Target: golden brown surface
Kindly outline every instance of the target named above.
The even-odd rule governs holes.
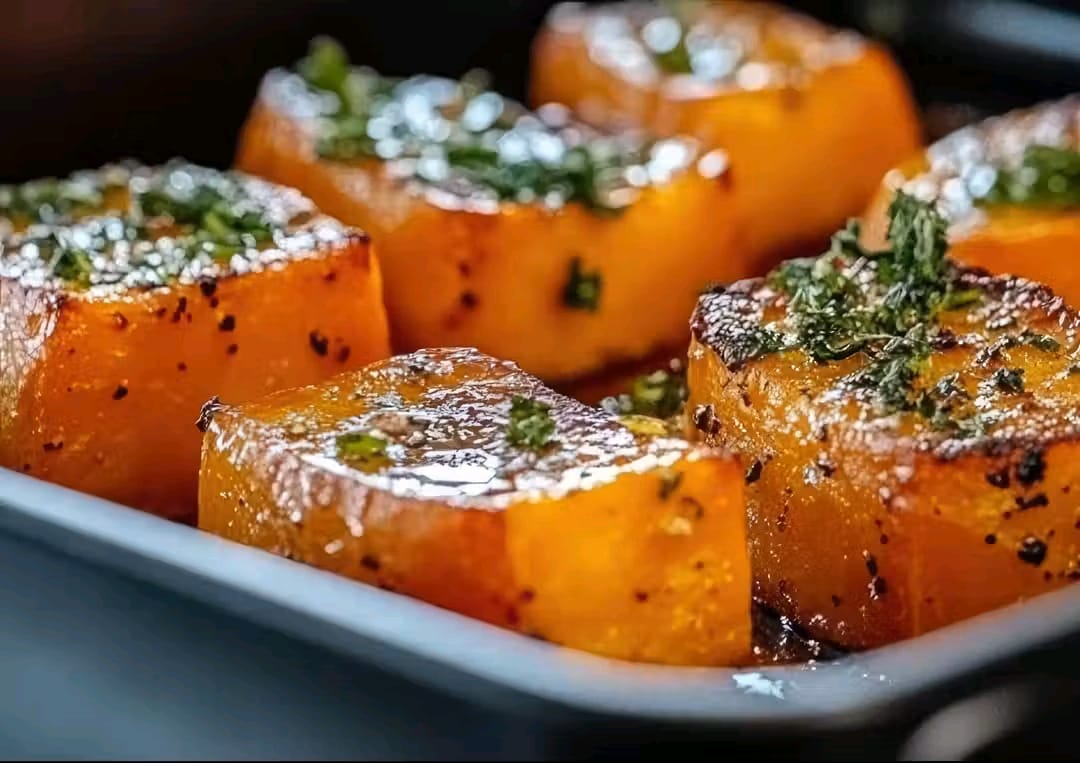
[[[1080,268],[1074,267],[1070,253],[1080,248],[1080,208],[1046,209],[1013,205],[980,206],[977,199],[986,192],[996,170],[1019,160],[1027,147],[1038,144],[1080,149],[1080,95],[1060,100],[1020,110],[959,130],[931,146],[924,154],[910,159],[898,169],[887,174],[878,193],[865,216],[867,240],[876,245],[883,238],[888,205],[897,187],[924,198],[941,198],[940,207],[950,221],[950,256],[960,262],[996,273],[1016,275],[1046,284],[1073,306],[1080,305]]]
[[[436,346],[474,346],[495,356],[511,359],[546,380],[561,381],[587,376],[608,366],[634,360],[687,340],[686,320],[701,289],[713,280],[725,282],[758,272],[766,264],[736,247],[725,176],[707,178],[691,167],[676,172],[669,182],[644,187],[634,202],[617,215],[599,215],[574,202],[551,210],[540,204],[482,203],[398,179],[388,163],[371,160],[350,163],[320,160],[313,150],[316,108],[300,82],[280,71],[267,76],[243,134],[237,161],[239,168],[300,188],[329,213],[372,233],[384,271],[386,301],[396,349],[403,351]],[[562,301],[573,259],[577,257],[584,272],[601,274],[602,291],[596,311],[570,308]],[[692,148],[680,142],[671,146],[675,154]]]
[[[689,21],[701,55],[694,59],[694,74],[665,72],[642,39],[649,22],[666,23],[673,17],[658,4],[630,3],[590,6],[575,3],[556,6],[534,46],[532,73],[532,103],[564,102],[589,122],[605,126],[638,124],[661,135],[688,134],[727,152],[732,168],[730,180],[744,234],[742,245],[758,253],[823,239],[849,216],[860,213],[886,170],[918,149],[919,132],[914,105],[901,72],[885,50],[848,32],[834,31],[813,20],[767,4],[740,2],[702,3],[677,3],[680,15]]]
[[[389,354],[378,267],[365,237],[326,217],[314,217],[314,208],[299,194],[256,181],[255,196],[288,219],[296,219],[270,247],[243,253],[227,265],[172,254],[167,242],[156,244],[168,275],[165,285],[153,286],[160,273],[116,257],[99,263],[92,277],[116,280],[83,288],[53,278],[47,265],[21,242],[41,228],[6,238],[0,251],[0,465],[105,498],[173,518],[194,521],[200,436],[194,425],[203,402],[214,393],[243,401],[283,387],[309,383]],[[105,218],[91,217],[46,228],[65,235],[98,230]],[[113,207],[126,206],[126,195]]]
[[[401,355],[316,386],[276,393],[256,403],[216,408],[205,439],[200,489],[200,526],[210,532],[552,641],[614,657],[668,663],[731,664],[749,657],[749,568],[746,556],[741,472],[731,459],[680,440],[636,435],[607,414],[557,395],[510,363],[458,348]],[[514,394],[549,403],[556,428],[553,443],[536,453],[507,442],[508,411]],[[372,433],[389,441],[385,462],[355,462],[338,457],[336,437],[353,432]]]
[[[748,463],[749,538],[756,594],[818,635],[847,646],[868,647],[919,634],[972,615],[1053,589],[1080,575],[1080,375],[1077,371],[1079,318],[1049,292],[1030,283],[966,273],[962,285],[985,291],[983,303],[969,310],[942,313],[943,335],[957,340],[934,348],[920,381],[927,389],[952,373],[972,393],[975,407],[994,418],[985,434],[966,439],[935,429],[914,411],[880,417],[866,398],[872,391],[854,389],[843,381],[860,363],[858,356],[825,365],[813,362],[799,349],[739,362],[739,342],[762,323],[783,318],[785,299],[755,279],[703,297],[695,315],[689,364],[690,410],[711,439],[733,449]],[[1018,394],[1005,393],[990,381],[999,368],[1024,368],[1024,390]],[[1008,340],[1028,329],[1059,342],[1054,350]]]

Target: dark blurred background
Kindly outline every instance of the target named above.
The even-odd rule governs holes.
[[[365,2],[348,0],[5,0],[0,14],[0,180],[14,180],[69,171],[128,156],[156,162],[178,155],[219,167],[231,163],[236,136],[264,70],[297,60],[314,34],[331,33],[347,44],[355,60],[394,75],[423,71],[455,76],[477,66],[491,71],[496,87],[519,98],[524,95],[530,43],[552,0],[469,0]],[[941,132],[973,114],[993,112],[1080,90],[1080,0],[790,0],[786,4],[833,23],[857,28],[890,44],[909,74],[933,132]],[[989,759],[1064,759],[1075,750],[1071,724],[1080,705],[1074,688],[1057,694],[1039,717],[979,737],[992,740],[980,756]],[[320,673],[309,665],[310,650],[291,652],[268,634],[254,635],[247,652],[272,652],[282,673],[317,676],[318,691],[298,694],[315,713],[348,690],[352,703],[380,704],[393,694],[381,684],[355,684],[337,663]],[[145,726],[142,743],[112,732],[112,727],[92,728],[102,746],[78,748],[86,755],[98,750],[138,749],[120,743],[144,744],[146,749],[250,750],[262,732],[236,736],[231,715],[215,738],[202,725],[194,738],[174,737],[190,744],[170,747],[169,738],[158,726]],[[74,730],[28,727],[12,742],[12,718],[0,726],[0,749],[17,750],[20,739],[35,750],[64,749],[64,739],[83,739]],[[437,712],[432,720],[444,720],[444,742],[468,750],[469,740],[493,735],[484,719]],[[54,697],[33,705],[33,696],[49,697],[50,686],[36,686],[40,691],[23,702],[21,689],[9,699],[23,705],[24,715],[47,725],[55,715]],[[435,746],[430,723],[410,730],[422,713],[414,708],[401,722],[402,732],[382,742],[384,754],[399,737]],[[967,755],[950,732],[946,748],[930,744],[939,737],[913,736],[908,756]],[[1016,672],[1024,681],[1074,670],[1054,659]],[[852,734],[845,744],[860,754],[882,755],[875,742]],[[212,690],[192,679],[184,700],[195,707]],[[66,611],[72,624],[99,603],[71,587],[84,608]],[[84,695],[63,690],[76,705],[96,684],[71,673]],[[52,620],[17,616],[11,621],[23,628],[41,628]],[[56,651],[61,670],[75,664],[70,644]],[[88,664],[97,660],[97,642],[84,641],[78,634]],[[139,681],[126,697],[131,701],[157,690]],[[214,619],[206,644],[218,644],[226,633]],[[142,645],[178,658],[186,653],[148,642]],[[294,753],[312,740],[297,739],[280,753]],[[8,627],[0,632],[17,645],[22,631]],[[25,569],[8,549],[3,556],[12,569]],[[995,726],[997,715],[976,720],[976,726]],[[838,748],[813,748],[813,752],[836,755]],[[156,705],[131,705],[145,712],[156,713]],[[153,609],[133,598],[135,611]],[[0,592],[19,593],[20,585],[9,585]],[[116,660],[139,660],[137,650]],[[163,595],[155,591],[146,602],[157,603]],[[21,660],[10,660],[6,667],[29,665]],[[98,669],[107,672],[108,651]],[[263,718],[255,703],[250,717]]]
[[[292,62],[302,54],[311,35],[329,32],[346,42],[356,60],[396,75],[422,71],[454,75],[479,66],[492,72],[497,88],[520,97],[524,93],[530,41],[552,0],[448,0],[444,2],[325,0],[6,0],[0,23],[0,179],[10,180],[57,173],[128,156],[155,162],[176,155],[219,166],[231,161],[235,137],[262,73],[272,66]],[[837,24],[854,27],[890,43],[900,58],[930,116],[932,130],[939,131],[970,112],[941,110],[942,104],[960,104],[991,112],[1080,89],[1080,0],[790,0],[786,4]]]

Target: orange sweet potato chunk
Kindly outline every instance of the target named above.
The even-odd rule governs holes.
[[[612,657],[673,664],[730,665],[748,659],[750,646],[750,586],[742,501],[742,472],[728,456],[678,439],[633,431],[611,415],[555,394],[512,364],[465,349],[436,349],[398,356],[312,387],[279,392],[245,406],[208,405],[200,487],[200,527],[213,533],[537,637]],[[515,397],[550,408],[540,416],[554,426],[547,436],[523,445],[510,442]]]
[[[950,220],[950,256],[960,262],[995,273],[1016,275],[1046,284],[1073,306],[1080,306],[1080,271],[1066,254],[1080,248],[1080,205],[985,203],[984,197],[997,172],[1014,168],[1023,161],[1025,151],[1034,146],[1049,146],[1080,150],[1080,95],[991,118],[951,134],[885,176],[879,192],[865,215],[866,236],[872,244],[883,239],[889,202],[898,188],[923,197],[940,199],[939,205]]]
[[[688,370],[689,410],[708,441],[728,446],[748,463],[748,528],[755,594],[820,637],[851,647],[872,647],[911,636],[1054,589],[1080,576],[1080,318],[1047,290],[1028,282],[967,271],[960,278],[961,288],[980,291],[982,300],[969,308],[942,313],[942,331],[915,383],[933,396],[948,389],[961,406],[975,406],[985,428],[964,432],[933,423],[913,409],[883,416],[869,400],[875,390],[856,388],[849,380],[865,361],[860,355],[820,364],[796,348],[747,359],[746,350],[759,328],[783,321],[790,302],[758,278],[703,297],[696,312]]]
[[[116,168],[8,191],[7,233],[0,248],[0,465],[176,520],[194,521],[201,438],[194,425],[203,402],[214,393],[243,401],[283,387],[313,382],[390,354],[378,267],[365,236],[321,215],[298,192],[181,164],[162,169]],[[159,189],[165,182],[219,190],[246,212],[265,214],[271,240],[220,249],[187,240],[191,225],[138,208],[145,189]],[[63,195],[88,194],[96,208],[63,209],[60,201],[41,201],[41,187],[60,188]]]
[[[409,160],[384,161],[362,155],[350,161],[322,157],[319,152],[320,109],[326,104],[296,75],[279,70],[268,74],[242,134],[237,160],[239,168],[299,188],[329,213],[370,232],[378,246],[395,349],[402,351],[441,346],[472,346],[498,357],[510,359],[547,381],[560,382],[588,376],[611,365],[638,361],[663,348],[687,342],[686,318],[702,288],[714,281],[729,281],[756,273],[763,267],[752,252],[738,248],[721,157],[698,161],[695,142],[671,139],[653,147],[650,171],[637,165],[633,199],[615,212],[590,209],[585,203],[493,198],[488,191],[453,174],[439,185],[407,175]],[[587,128],[564,124],[565,113],[548,112],[544,128],[532,117],[494,129],[518,138],[569,146]],[[420,76],[400,84],[395,97],[403,104],[411,96],[454,93],[455,84]],[[567,302],[576,272],[586,279],[599,278],[597,297],[589,304]],[[437,113],[461,110],[448,95]],[[439,157],[447,149],[440,143],[427,146]],[[657,168],[666,163],[670,168],[656,175]]]
[[[733,170],[729,179],[738,208],[743,247],[752,252],[780,251],[823,239],[849,216],[860,214],[886,171],[918,149],[920,137],[915,108],[903,75],[886,50],[847,31],[832,30],[816,21],[766,3],[734,2],[689,2],[676,4],[674,13],[662,4],[636,2],[593,5],[568,3],[554,7],[533,48],[531,101],[535,104],[563,103],[587,121],[601,126],[641,125],[659,135],[688,134],[727,153]]]

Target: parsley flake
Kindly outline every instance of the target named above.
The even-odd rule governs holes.
[[[555,423],[550,414],[551,405],[519,395],[515,395],[512,400],[507,431],[507,440],[510,444],[532,450],[540,450],[552,443],[555,430]]]

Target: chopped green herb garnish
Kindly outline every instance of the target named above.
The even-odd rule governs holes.
[[[992,380],[996,387],[1006,392],[1017,394],[1024,392],[1024,369],[1020,368],[1002,368],[995,371],[992,377]]]
[[[581,257],[574,257],[570,263],[570,271],[568,279],[563,291],[563,302],[569,307],[594,312],[598,309],[602,285],[602,277],[599,271],[586,272],[582,268]]]
[[[834,236],[829,251],[815,259],[787,262],[768,276],[769,286],[788,297],[787,317],[781,326],[786,335],[748,336],[764,353],[799,347],[818,363],[837,361],[862,352],[868,363],[846,377],[846,382],[869,393],[879,411],[886,415],[903,411],[917,411],[937,428],[965,435],[981,431],[973,410],[961,405],[960,387],[919,390],[920,375],[941,333],[937,318],[941,312],[971,305],[983,297],[977,290],[957,288],[954,267],[946,258],[946,222],[934,205],[898,192],[889,209],[888,249],[870,252],[861,245],[858,224],[852,223]]]
[[[361,462],[367,465],[378,465],[387,461],[387,449],[389,444],[386,439],[370,432],[352,432],[337,436],[335,441],[337,458],[347,461]]]
[[[631,167],[649,163],[653,144],[628,136],[582,135],[584,128],[551,127],[513,103],[488,90],[475,76],[456,83],[425,77],[398,80],[351,67],[342,46],[326,37],[313,40],[308,56],[296,68],[311,89],[336,95],[337,105],[323,114],[317,136],[317,151],[321,157],[341,161],[372,159],[395,162],[404,177],[459,193],[481,192],[500,201],[559,205],[573,200],[598,213],[620,212],[633,198],[633,188],[625,175]]]
[[[55,275],[74,285],[84,288],[90,286],[93,270],[93,264],[90,255],[84,250],[75,248],[57,240],[53,237],[57,242],[52,258],[52,270]]]
[[[100,210],[105,203],[104,190],[85,178],[60,179],[48,178],[13,186],[0,186],[0,216],[25,224],[36,223],[54,223],[76,214]]]
[[[674,17],[662,17],[649,22],[642,31],[642,41],[659,69],[669,74],[692,74],[694,70],[692,59],[686,43],[687,24]]]
[[[1021,333],[1019,338],[1022,343],[1029,345],[1046,352],[1055,352],[1061,349],[1061,345],[1059,341],[1049,335],[1037,333],[1027,329]]]
[[[272,220],[268,211],[252,197],[244,183],[229,175],[174,161],[161,169],[135,168],[119,165],[77,174],[66,180],[41,180],[0,189],[0,222],[9,221],[5,249],[36,254],[54,276],[77,288],[119,282],[135,271],[143,275],[149,284],[162,284],[174,277],[201,254],[223,262],[248,249],[257,249],[272,241],[285,222]]]
[[[192,185],[188,182],[172,182],[172,172],[184,172],[180,169],[165,172],[160,180],[151,187],[134,195],[134,201],[144,217],[169,217],[178,225],[192,227],[191,235],[196,246],[205,244],[207,249],[220,258],[229,256],[245,246],[255,246],[273,239],[274,227],[262,214],[244,206],[238,191],[226,196],[226,191],[209,185]],[[237,191],[230,186],[224,188]]]
[[[680,412],[687,398],[686,380],[684,375],[661,370],[637,377],[633,382],[629,393],[606,398],[600,403],[604,409],[616,415],[628,415],[645,416],[663,419],[669,418]]]
[[[733,368],[739,366],[757,358],[787,349],[787,344],[783,335],[777,331],[763,327],[758,327],[753,330],[741,333],[731,338],[729,343],[731,356],[730,362]]]
[[[535,450],[543,449],[551,443],[555,430],[555,423],[550,414],[551,405],[515,394],[511,403],[507,433],[507,440],[513,445]]]
[[[310,45],[308,56],[300,61],[298,69],[302,77],[314,87],[344,96],[346,84],[350,74],[351,67],[347,51],[335,40],[328,37],[320,37],[313,40]]]
[[[994,184],[981,200],[985,204],[1006,204],[1058,208],[1068,208],[1080,206],[1080,153],[1077,149],[1039,145],[1027,147],[1019,167],[999,169]]]

